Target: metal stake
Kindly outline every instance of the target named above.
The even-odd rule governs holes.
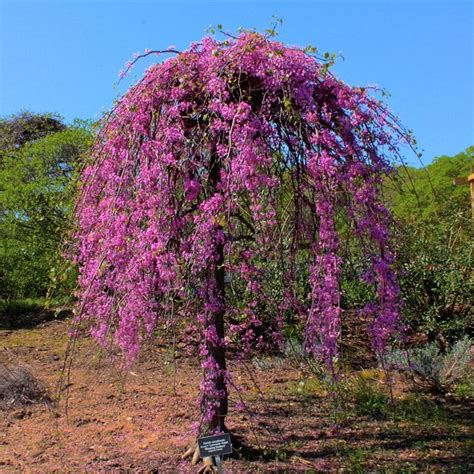
[[[222,461],[221,456],[215,456],[215,461],[217,466],[218,472],[218,474],[223,474],[222,465]]]

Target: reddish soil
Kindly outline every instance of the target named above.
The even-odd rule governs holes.
[[[0,472],[197,472],[196,468],[179,458],[193,438],[193,423],[199,418],[196,401],[201,372],[195,359],[183,357],[173,360],[170,350],[164,347],[147,350],[142,359],[125,377],[117,372],[106,358],[101,356],[93,342],[85,338],[80,343],[74,359],[68,390],[68,407],[66,412],[64,392],[60,406],[33,404],[0,411]],[[305,379],[300,368],[269,361],[266,370],[252,369],[258,389],[244,368],[230,363],[233,376],[252,412],[237,411],[238,394],[232,389],[228,427],[243,439],[249,449],[245,457],[229,459],[224,462],[224,472],[305,472],[430,471],[473,471],[473,458],[469,451],[469,409],[462,406],[447,406],[449,419],[422,422],[377,420],[366,416],[347,416],[339,427],[335,427],[328,395]],[[45,382],[53,395],[57,389],[67,342],[67,321],[52,321],[31,329],[0,331],[0,363],[8,365],[27,364],[34,375]]]

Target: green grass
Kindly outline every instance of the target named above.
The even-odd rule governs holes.
[[[19,314],[43,310],[60,306],[68,306],[72,304],[72,298],[69,296],[64,296],[62,297],[49,298],[45,297],[19,298],[7,300],[5,299],[0,299],[0,313]]]
[[[60,310],[71,308],[65,299],[50,299],[42,297],[36,298],[28,298],[5,300],[0,300],[0,329],[9,329],[32,328],[44,322],[53,320],[58,317],[62,318],[67,314]]]
[[[0,313],[6,313],[14,315],[29,312],[36,311],[44,309],[47,303],[46,298],[37,297],[39,298],[30,298],[16,299],[8,300],[0,299]]]
[[[454,394],[461,398],[474,398],[474,377],[466,377],[455,385]]]
[[[447,420],[448,416],[445,408],[426,397],[416,394],[408,394],[404,399],[398,400],[394,403],[387,415],[392,421],[410,421],[421,422],[425,421],[436,422],[443,422]]]
[[[356,473],[367,473],[367,463],[370,456],[370,451],[366,448],[355,448],[357,449],[348,450],[346,454],[344,465],[345,469],[349,472]]]

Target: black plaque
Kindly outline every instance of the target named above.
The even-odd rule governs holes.
[[[227,433],[217,435],[198,438],[198,442],[200,454],[202,458],[207,457],[212,457],[221,456],[232,453],[232,447],[230,435]]]

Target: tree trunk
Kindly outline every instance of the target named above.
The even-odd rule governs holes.
[[[205,346],[207,351],[203,377],[201,408],[204,420],[200,428],[200,434],[209,434],[225,430],[225,419],[228,409],[228,395],[226,381],[226,360],[224,340],[225,290],[224,245],[223,239],[219,238],[223,231],[222,225],[216,224],[215,229],[215,245],[214,252],[216,259],[209,271],[209,284],[206,292],[209,309],[206,316],[205,329]],[[221,163],[217,154],[213,153],[211,157],[208,183],[212,194],[216,194],[220,178]]]
[[[224,305],[225,285],[224,280],[225,270],[223,266],[224,258],[224,243],[219,243],[216,247],[218,259],[210,277],[208,293],[211,298],[217,297],[221,302],[220,307],[214,311],[208,311],[205,330],[206,338],[205,343],[207,354],[205,364],[203,385],[207,387],[202,393],[201,410],[205,421],[200,428],[200,434],[203,435],[225,430],[225,418],[228,408],[228,396],[226,382],[226,364],[224,340],[224,318],[225,312]],[[212,337],[217,334],[217,338]]]

